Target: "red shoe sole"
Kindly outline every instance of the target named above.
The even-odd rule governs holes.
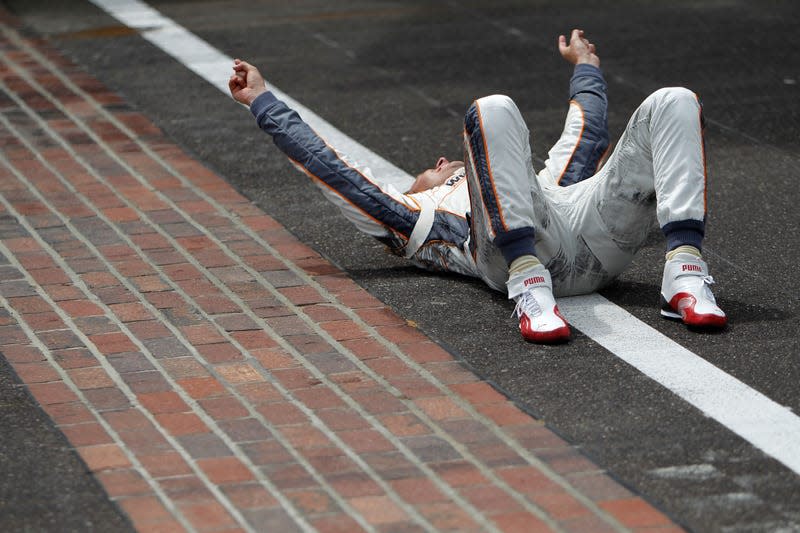
[[[567,326],[546,332],[524,331],[520,329],[523,338],[527,341],[540,344],[555,344],[568,341],[571,335],[570,328]]]
[[[662,308],[661,313],[664,317],[681,321],[688,326],[699,328],[712,328],[719,329],[724,328],[727,324],[727,316],[722,316],[714,314],[702,314],[694,312],[695,298],[689,294],[683,293],[677,293],[668,304],[662,297]],[[680,300],[688,300],[690,303],[679,306]]]

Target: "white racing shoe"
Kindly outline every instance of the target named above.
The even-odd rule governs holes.
[[[661,315],[667,318],[680,320],[689,326],[701,328],[723,328],[727,323],[727,318],[724,312],[718,307],[710,288],[714,281],[708,273],[708,266],[702,259],[691,254],[679,253],[665,264],[661,290],[662,302]]]
[[[538,343],[557,343],[567,341],[570,336],[570,328],[560,313],[553,297],[551,277],[547,269],[542,264],[510,278],[507,283],[509,298],[516,301],[515,313],[519,318],[519,326],[522,336],[528,341]]]

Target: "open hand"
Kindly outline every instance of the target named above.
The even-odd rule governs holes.
[[[587,39],[583,30],[573,29],[570,36],[569,45],[564,35],[559,35],[558,42],[559,51],[564,59],[573,64],[587,63],[599,67],[600,63],[599,57],[596,53],[596,46]]]

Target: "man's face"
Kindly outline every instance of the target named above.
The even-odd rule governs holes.
[[[408,192],[411,193],[419,192],[433,188],[442,184],[458,170],[464,167],[463,161],[450,161],[444,157],[440,157],[433,168],[427,169],[417,176],[417,178]]]

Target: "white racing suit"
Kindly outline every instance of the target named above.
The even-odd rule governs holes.
[[[464,136],[466,168],[438,187],[411,195],[381,181],[325,143],[295,112],[267,91],[250,105],[260,127],[273,137],[275,144],[302,170],[318,184],[324,193],[358,229],[381,240],[392,253],[407,257],[414,265],[430,270],[454,272],[480,278],[493,288],[505,292],[509,258],[533,252],[550,271],[556,296],[596,291],[620,274],[643,244],[652,225],[654,211],[669,241],[700,246],[705,216],[705,163],[699,102],[693,93],[684,89],[663,89],[648,97],[634,114],[608,163],[596,173],[597,165],[608,146],[606,85],[599,68],[578,64],[570,83],[570,105],[563,132],[539,174],[534,171],[529,142],[529,132],[516,106],[508,97],[495,95],[476,100],[466,113]]]

